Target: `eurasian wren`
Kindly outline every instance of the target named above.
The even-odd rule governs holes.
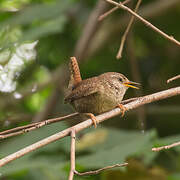
[[[96,127],[95,117],[91,114],[93,114],[97,115],[110,110],[116,107],[119,107],[123,109],[121,102],[124,96],[126,91],[129,87],[139,89],[133,85],[139,85],[139,83],[137,83],[130,81],[122,74],[115,72],[108,72],[95,77],[90,78],[83,80],[82,81],[81,77],[78,64],[75,57],[71,57],[70,65],[71,77],[69,82],[68,91],[68,92],[65,98],[65,103],[69,103],[74,107],[77,112],[81,113],[85,113],[91,116],[92,119]]]

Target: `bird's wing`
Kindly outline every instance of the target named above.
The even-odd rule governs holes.
[[[100,84],[97,83],[97,78],[95,77],[93,78],[84,80],[75,87],[70,94],[67,95],[64,100],[65,100],[65,103],[71,102],[77,99],[79,99],[83,97],[91,95],[99,92]]]

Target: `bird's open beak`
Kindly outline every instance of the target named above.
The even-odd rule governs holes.
[[[128,81],[130,82],[126,82],[122,84],[125,85],[125,86],[137,89],[138,89],[140,88],[133,85],[137,85],[140,86],[140,83],[135,83],[137,82]]]

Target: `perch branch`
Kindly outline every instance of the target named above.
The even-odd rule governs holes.
[[[152,148],[152,151],[157,152],[165,149],[169,149],[176,146],[180,146],[180,142],[178,142],[168,145],[155,148]]]
[[[15,136],[29,132],[33,130],[35,130],[44,126],[47,125],[61,121],[66,120],[68,118],[70,118],[78,114],[79,113],[74,113],[64,116],[56,118],[54,118],[50,119],[35,123],[32,123],[27,125],[14,128],[0,132],[0,139],[4,139],[10,137]],[[137,99],[138,98],[129,98],[131,99],[124,100],[120,103],[125,104],[126,104],[133,101]]]
[[[77,133],[83,130],[84,129],[89,127],[93,125],[93,123],[91,119],[89,119],[76,125],[72,127],[66,129],[60,132],[50,136],[37,142],[22,149],[5,157],[1,159],[0,160],[0,167],[1,167],[8,163],[25,155],[48,144],[52,142],[56,141],[66,136],[69,136],[73,128],[75,131]],[[136,108],[149,103],[163,99],[178,95],[180,95],[180,85],[179,87],[173,88],[159,92],[149,95],[141,97],[129,103],[124,105],[124,106],[127,110],[128,111]],[[100,123],[106,120],[118,115],[122,113],[121,109],[120,108],[116,108],[108,112],[103,113],[103,114],[96,116],[97,121]]]
[[[180,78],[180,75],[178,75],[176,76],[171,78],[167,80],[167,83],[171,83],[170,82]]]
[[[180,42],[176,40],[173,36],[170,36],[165,33],[149,22],[133,11],[132,10],[121,3],[118,3],[114,1],[110,0],[105,0],[108,2],[112,4],[121,8],[122,9],[123,9],[129,13],[134,16],[142,22],[147,26],[151,28],[153,30],[158,33],[162,36],[170,41],[175,43],[176,45],[180,46]]]
[[[121,39],[120,47],[118,52],[116,58],[119,59],[122,57],[122,53],[125,41],[126,41],[126,38],[131,27],[134,20],[135,16],[132,15],[128,25]],[[138,0],[138,1],[134,10],[134,12],[137,12],[142,1],[143,0]]]

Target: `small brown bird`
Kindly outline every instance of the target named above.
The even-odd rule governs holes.
[[[97,123],[97,121],[94,115],[94,114],[97,115],[107,111],[111,110],[116,107],[117,107],[121,108],[123,113],[121,114],[124,114],[125,110],[124,106],[121,103],[126,91],[129,87],[138,89],[139,88],[133,85],[139,85],[139,83],[134,82],[130,81],[122,74],[115,72],[108,72],[95,77],[90,78],[83,80],[82,79],[80,74],[79,67],[77,61],[75,57],[71,57],[70,65],[71,77],[69,82],[68,91],[68,92],[65,98],[65,103],[69,103],[74,107],[76,111],[80,113],[84,113],[89,116],[90,116],[93,121],[95,128]]]

